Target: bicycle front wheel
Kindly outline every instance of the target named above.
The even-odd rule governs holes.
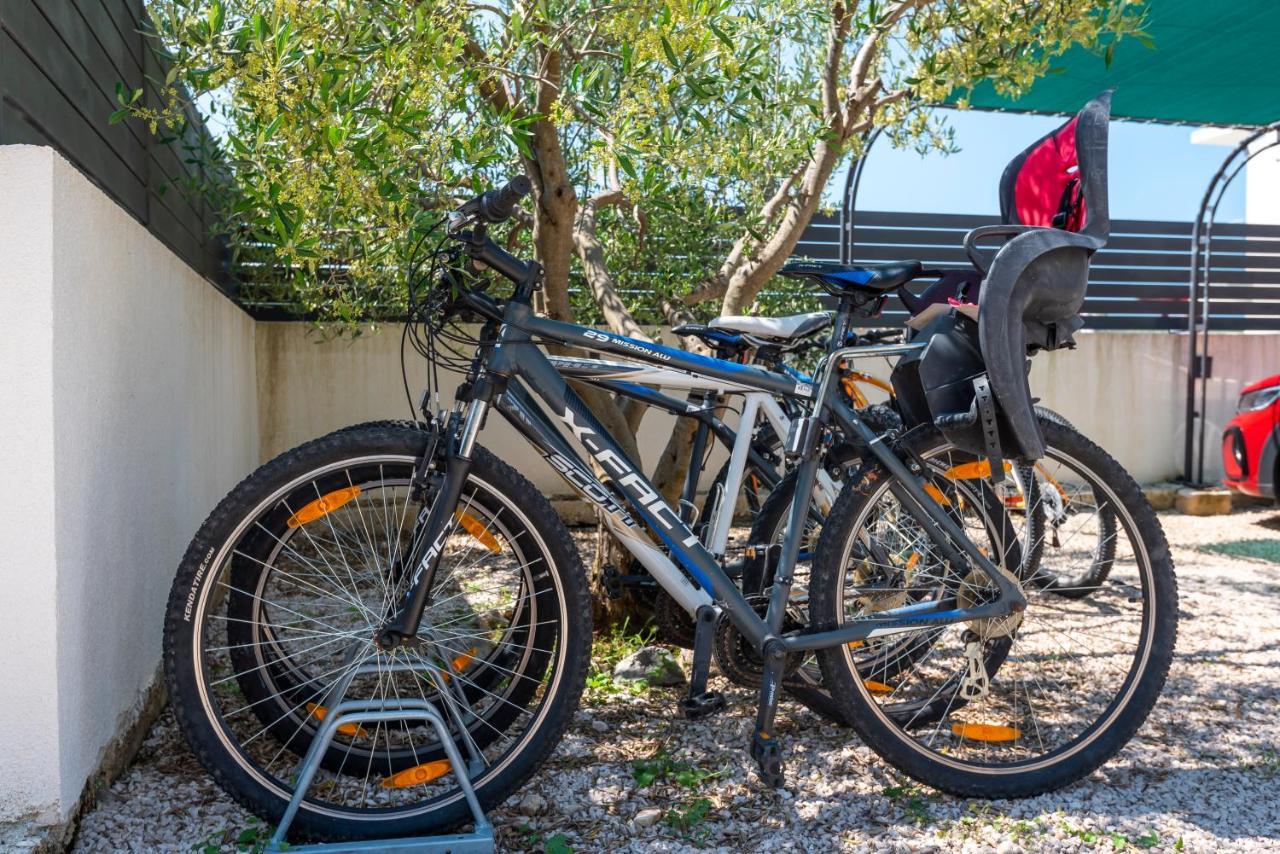
[[[404,562],[422,506],[415,501],[410,484],[431,437],[420,428],[384,424],[343,430],[292,450],[262,467],[233,490],[202,526],[186,554],[171,594],[165,629],[165,666],[175,715],[193,752],[213,777],[241,803],[271,821],[280,819],[320,722],[340,700],[375,700],[392,710],[413,702],[430,702],[445,718],[450,739],[469,762],[472,782],[485,808],[501,802],[538,768],[567,727],[584,685],[590,645],[590,609],[584,570],[567,532],[531,483],[478,447],[440,559],[417,643],[386,654],[373,640],[410,582]],[[374,724],[345,723],[330,746],[293,826],[299,836],[330,840],[437,833],[468,820],[470,814],[436,729],[408,716]]]
[[[898,638],[928,637],[928,651],[889,683],[872,690],[865,683],[856,651],[842,646],[818,653],[826,686],[865,742],[895,767],[923,783],[957,795],[992,798],[1033,796],[1081,779],[1120,750],[1146,719],[1165,681],[1176,636],[1177,591],[1169,551],[1157,519],[1137,485],[1111,457],[1076,432],[1042,419],[1049,459],[1065,481],[1079,479],[1081,487],[1101,497],[1101,511],[1113,513],[1118,524],[1115,553],[1107,583],[1080,600],[1065,598],[1005,569],[1022,587],[1029,603],[1021,619],[977,620],[904,632]],[[890,555],[916,546],[917,529],[897,523],[908,515],[891,493],[888,471],[875,471],[844,492],[826,522],[814,558],[810,617],[819,628],[846,626],[868,617],[857,585],[863,562],[858,556],[868,541]],[[989,600],[995,590],[981,574],[945,575],[946,593],[963,606]],[[1092,561],[1097,532],[1080,538],[1079,563]]]

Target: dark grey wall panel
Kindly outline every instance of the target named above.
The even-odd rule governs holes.
[[[188,180],[199,167],[189,163],[181,141],[166,142],[152,135],[144,124],[132,119],[112,126],[107,119],[116,108],[116,85],[144,89],[144,103],[160,104],[154,81],[163,78],[164,70],[144,33],[142,0],[5,0],[0,5],[0,144],[28,143],[54,146],[193,268],[228,293],[234,292],[221,242],[212,235],[214,219],[208,205],[188,188]],[[188,142],[205,132],[198,116],[191,114],[185,138]]]
[[[1082,314],[1089,328],[1185,331],[1187,324],[1191,223],[1116,219],[1108,246],[1095,255],[1090,270],[1090,283]],[[1219,330],[1280,330],[1280,226],[1271,225],[1215,224],[1210,276],[1210,327]],[[853,256],[859,263],[914,259],[945,269],[969,266],[961,244],[968,229],[994,222],[993,217],[864,211],[855,214]],[[825,215],[816,218],[796,248],[795,256],[819,260],[839,259],[839,218]],[[903,309],[896,298],[891,298],[882,316],[863,325],[900,323]]]

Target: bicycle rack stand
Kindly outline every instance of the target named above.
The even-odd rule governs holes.
[[[333,854],[337,852],[376,852],[380,854],[492,854],[495,849],[493,829],[481,807],[472,784],[470,770],[453,740],[439,711],[427,700],[406,699],[390,702],[383,700],[345,700],[330,708],[300,765],[295,790],[278,826],[266,847],[267,852],[288,852],[292,854]],[[471,833],[409,838],[301,845],[287,844],[288,831],[320,766],[321,759],[341,725],[348,724],[392,722],[407,719],[428,722],[436,731],[474,818],[474,828]],[[376,671],[376,665],[366,665],[357,669],[333,687],[326,699],[342,697],[355,674]]]

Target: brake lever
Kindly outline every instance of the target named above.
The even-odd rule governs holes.
[[[473,215],[474,214],[466,212],[467,205],[448,214],[446,230],[449,235],[456,235],[470,223]]]

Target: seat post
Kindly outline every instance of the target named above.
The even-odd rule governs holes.
[[[853,306],[851,297],[845,294],[840,296],[834,320],[830,342],[828,350],[833,351],[845,346],[849,320]]]

